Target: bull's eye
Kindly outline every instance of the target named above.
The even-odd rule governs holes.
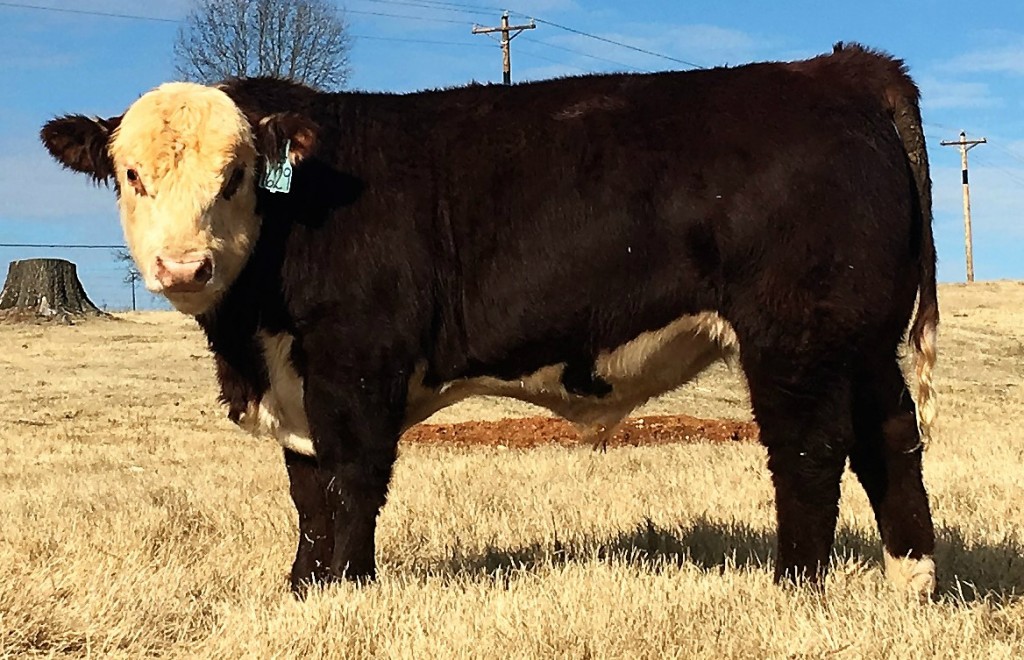
[[[233,172],[222,190],[221,195],[223,199],[228,200],[236,193],[244,177],[244,169],[241,167],[237,167]]]
[[[146,195],[146,189],[136,169],[128,168],[125,175],[127,180],[139,195]]]

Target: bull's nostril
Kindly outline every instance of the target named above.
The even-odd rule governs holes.
[[[203,260],[202,264],[200,266],[196,271],[194,278],[197,283],[206,283],[212,278],[213,272],[213,265],[211,260],[208,258]]]
[[[207,254],[186,253],[173,260],[160,255],[155,258],[155,277],[161,286],[161,290],[165,293],[193,293],[203,290],[213,277],[214,273],[214,264],[211,256]]]

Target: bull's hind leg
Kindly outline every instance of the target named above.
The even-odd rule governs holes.
[[[915,407],[896,360],[893,356],[859,378],[854,389],[854,424],[856,440],[850,454],[850,466],[862,484],[873,508],[883,543],[887,577],[899,588],[910,592],[923,599],[928,599],[935,589],[934,533],[928,500],[922,478],[922,449],[916,424]]]
[[[299,536],[296,554],[291,573],[291,589],[300,598],[311,584],[324,584],[332,579],[330,568],[333,556],[334,538],[334,524],[327,496],[327,484],[321,475],[316,460],[285,449],[285,461],[290,483],[290,490],[298,515],[298,526]]]
[[[778,532],[778,554],[775,579],[820,583],[826,572],[833,544],[840,496],[840,482],[853,432],[851,420],[850,384],[847,378],[819,365],[806,367],[796,360],[790,360],[774,355],[765,359],[753,358],[749,354],[743,356],[755,417],[760,427],[761,440],[768,450],[768,463],[775,489]]]

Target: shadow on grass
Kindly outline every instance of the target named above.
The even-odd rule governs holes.
[[[776,536],[774,532],[755,529],[743,523],[718,521],[703,517],[684,528],[666,529],[647,520],[631,530],[607,537],[578,537],[570,541],[538,542],[516,547],[488,546],[481,551],[465,551],[456,547],[448,558],[430,563],[427,572],[434,574],[464,575],[468,574],[509,575],[512,571],[597,560],[622,562],[656,571],[665,566],[694,565],[705,571],[722,573],[728,568],[771,571],[776,557]],[[1004,599],[1024,594],[1024,547],[1010,538],[997,543],[968,540],[957,526],[937,529],[936,559],[939,583],[938,596],[946,602],[972,602],[988,597]],[[877,534],[843,527],[838,529],[833,555],[845,559],[882,569],[881,544]]]

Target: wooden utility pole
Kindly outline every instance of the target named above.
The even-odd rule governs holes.
[[[513,38],[519,35],[522,31],[537,28],[535,23],[532,18],[530,24],[513,26],[509,25],[509,12],[505,11],[502,16],[500,27],[482,27],[475,25],[472,30],[472,34],[486,34],[500,32],[502,35],[500,43],[503,55],[503,82],[506,86],[511,84],[511,66],[510,43]]]
[[[963,206],[965,233],[966,272],[968,282],[974,282],[973,248],[968,171],[968,161],[967,152],[972,148],[978,145],[987,143],[987,138],[972,140],[967,140],[965,132],[961,130],[958,141],[941,141],[941,146],[958,146],[961,152],[962,170]]]

